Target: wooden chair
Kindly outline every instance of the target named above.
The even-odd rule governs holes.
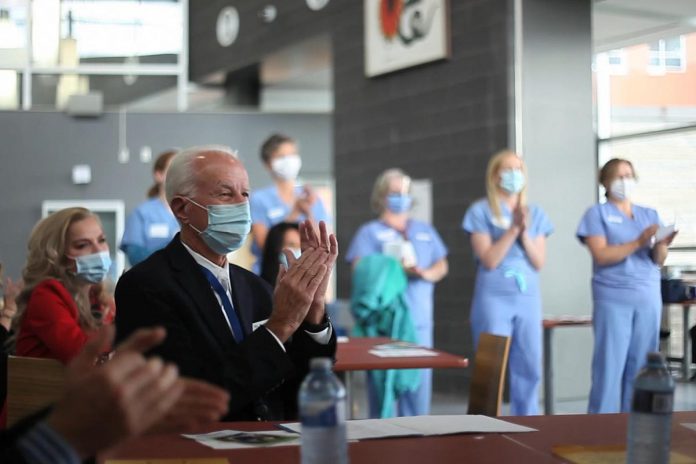
[[[7,421],[9,427],[20,419],[43,408],[56,401],[63,392],[65,380],[65,368],[59,361],[52,359],[8,356],[7,371]]]
[[[493,335],[488,333],[482,333],[479,339],[477,350],[475,356],[474,368],[470,384],[468,414],[480,414],[495,417],[500,415],[510,343],[510,337]]]

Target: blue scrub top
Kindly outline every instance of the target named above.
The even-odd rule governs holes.
[[[120,249],[128,254],[128,246],[139,247],[146,250],[149,254],[166,246],[169,242],[179,230],[179,225],[169,208],[158,197],[150,199],[136,207],[127,218],[123,237],[120,244]]]
[[[477,256],[477,271],[476,290],[481,291],[490,291],[499,294],[519,294],[522,290],[524,294],[534,295],[539,293],[539,282],[538,271],[532,266],[520,241],[516,239],[497,268],[490,270],[481,265]],[[501,218],[495,217],[486,198],[473,202],[466,212],[462,222],[462,228],[470,234],[477,233],[486,234],[490,236],[493,242],[497,241],[509,228],[512,222],[512,212],[505,202],[500,202]],[[529,205],[529,223],[527,229],[528,236],[533,239],[541,235],[548,236],[553,233],[554,228],[545,212],[539,207],[535,205]],[[525,282],[521,289],[521,281]]]
[[[412,243],[415,251],[417,268],[426,269],[447,256],[448,251],[437,231],[429,224],[409,218],[406,228],[406,239]],[[385,243],[394,241],[404,237],[399,232],[379,220],[373,220],[361,226],[352,240],[346,255],[346,260],[351,263],[360,258],[373,254],[381,254]],[[433,301],[434,283],[423,279],[409,276],[406,298],[409,305],[415,328],[429,327],[433,326]]]
[[[253,191],[250,197],[250,207],[252,224],[261,224],[270,229],[274,225],[280,223],[292,211],[292,206],[287,205],[280,197],[276,186],[274,185],[265,188]],[[321,199],[318,196],[312,207],[312,214],[316,222],[323,221],[328,222],[329,219]],[[262,251],[254,241],[251,248],[253,255],[257,258],[254,268],[255,272],[259,272],[262,255]],[[302,195],[302,187],[296,187],[296,195]],[[299,222],[307,218],[303,215],[296,220]]]
[[[653,209],[636,205],[632,205],[633,218],[628,218],[614,203],[608,202],[594,205],[585,213],[578,227],[576,234],[579,240],[584,244],[587,237],[594,236],[604,236],[608,245],[620,245],[637,239],[644,229],[654,224],[661,224],[657,212]],[[627,290],[626,295],[635,295],[636,290],[648,290],[653,291],[659,286],[660,278],[659,267],[652,260],[650,247],[643,247],[617,263],[609,265],[600,265],[593,261],[593,289],[595,297],[602,296],[604,291],[617,296],[620,291]]]

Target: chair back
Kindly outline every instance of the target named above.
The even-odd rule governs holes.
[[[474,368],[470,385],[469,396],[468,414],[480,414],[493,417],[501,415],[501,408],[510,343],[510,337],[493,335],[489,333],[481,333],[475,357]]]
[[[63,393],[65,381],[65,366],[55,359],[8,356],[7,373],[7,422],[9,427],[25,416],[34,413],[56,401]]]

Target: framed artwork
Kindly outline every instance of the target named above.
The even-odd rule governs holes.
[[[440,59],[448,58],[450,53],[449,0],[364,0],[365,60],[365,72],[368,77],[379,75]]]

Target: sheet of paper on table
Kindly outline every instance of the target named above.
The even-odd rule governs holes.
[[[382,419],[371,419],[347,421],[347,436],[349,440],[356,440],[392,437],[419,436],[427,436],[466,433],[511,433],[536,431],[531,428],[480,415],[440,415],[436,416],[417,416]],[[284,429],[300,433],[302,426],[298,423],[279,425]]]
[[[426,348],[421,347],[412,343],[400,341],[393,342],[377,345],[369,351],[369,353],[379,357],[411,357],[438,356],[438,353],[432,351]]]
[[[257,431],[253,432],[233,430],[221,430],[204,434],[182,434],[182,436],[192,439],[204,445],[214,449],[240,449],[258,447],[293,446],[299,445],[299,434],[276,430],[270,431]]]
[[[681,425],[694,431],[696,431],[696,423],[682,423]]]

